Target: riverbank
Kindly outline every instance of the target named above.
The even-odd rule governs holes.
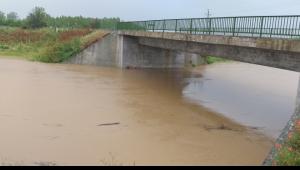
[[[294,131],[289,133],[288,136],[288,138],[286,142],[282,144],[276,144],[275,150],[276,148],[277,152],[275,155],[275,158],[273,162],[273,165],[284,166],[300,166],[300,119],[299,119],[294,122],[295,126],[295,130]]]
[[[58,31],[51,29],[26,30],[18,28],[1,28],[0,33],[0,55],[5,56],[16,56],[30,60],[43,62],[50,63],[58,63],[68,59],[70,57],[84,49],[91,44],[105,36],[108,32],[99,30],[83,29],[76,29],[72,30]]]

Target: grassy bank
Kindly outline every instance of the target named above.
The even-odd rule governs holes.
[[[209,64],[213,64],[223,62],[228,62],[229,60],[217,57],[209,56],[206,58],[206,63]]]
[[[0,55],[5,56],[15,56],[25,58],[30,60],[51,63],[56,63],[61,62],[67,59],[101,38],[108,33],[103,31],[98,30],[84,29],[80,29],[60,31],[56,31],[52,29],[26,30],[17,28],[6,28],[4,29],[0,29]]]
[[[300,119],[296,124],[296,130],[292,133],[289,134],[289,139],[284,145],[280,145],[278,143],[276,147],[278,150],[278,154],[275,160],[275,165],[282,166],[300,166]]]

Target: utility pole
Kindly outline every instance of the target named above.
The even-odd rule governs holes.
[[[207,16],[206,23],[207,21],[206,26],[207,30],[206,30],[209,34],[210,35],[212,30],[211,29],[212,26],[211,19],[210,19],[212,15],[210,11],[210,9],[208,9],[206,15]]]
[[[210,18],[212,15],[210,11],[210,9],[208,9],[206,14],[207,18]]]

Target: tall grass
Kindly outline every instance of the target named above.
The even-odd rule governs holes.
[[[298,120],[298,121],[296,124],[296,130],[292,133],[289,134],[289,138],[287,142],[283,145],[281,145],[277,144],[276,148],[278,149],[278,153],[276,158],[275,159],[275,165],[282,166],[300,166],[300,120]]]
[[[102,31],[97,31],[89,29],[77,29],[61,31],[59,32],[53,29],[28,30],[16,29],[6,29],[4,30],[0,30],[0,55],[11,56],[17,56],[26,58],[34,61],[38,61],[50,63],[58,63],[63,61],[78,53],[92,43],[98,40],[103,37],[106,33]]]
[[[225,62],[229,61],[229,60],[222,58],[212,56],[208,56],[207,58],[206,56],[206,60],[207,64],[213,64],[221,62]]]
[[[81,51],[81,42],[79,38],[77,38],[73,39],[73,40],[65,42],[57,42],[55,43],[51,46],[47,47],[41,52],[35,55],[33,55],[32,60],[37,61],[39,61],[49,63],[59,63],[68,59],[72,56]]]

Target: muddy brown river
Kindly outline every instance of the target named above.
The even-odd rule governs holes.
[[[278,135],[293,111],[298,79],[297,73],[241,63],[228,63],[205,66],[190,70],[122,70],[114,68],[55,64],[44,64],[14,59],[0,58],[0,165],[177,165],[260,165],[268,153],[277,134]]]

